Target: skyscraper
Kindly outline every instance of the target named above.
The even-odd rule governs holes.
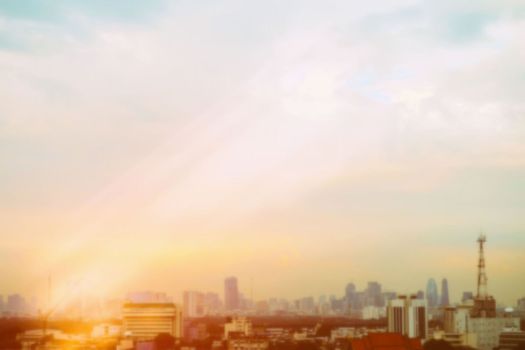
[[[206,313],[205,296],[203,293],[195,291],[184,291],[183,296],[183,308],[185,317],[203,317]]]
[[[426,296],[428,303],[428,307],[431,308],[438,306],[438,290],[437,285],[434,279],[432,278],[428,280],[426,290]]]
[[[406,296],[401,295],[397,299],[389,300],[387,309],[388,325],[388,331],[391,332],[400,333],[412,338],[416,337],[425,339],[427,335],[427,311],[425,299],[417,299],[416,295]]]
[[[350,313],[354,310],[358,309],[358,305],[356,298],[356,288],[354,284],[349,282],[346,286],[345,291],[345,297],[344,306],[346,310],[346,312]]]
[[[366,291],[365,290],[366,296],[366,305],[377,306],[384,306],[384,301],[382,297],[381,289],[381,285],[377,282],[373,281],[372,282],[368,282],[368,285]]]
[[[225,295],[225,306],[226,310],[234,310],[239,308],[239,294],[237,282],[237,278],[232,276],[225,279],[224,293]]]
[[[450,302],[449,301],[449,297],[448,282],[446,278],[444,278],[442,279],[441,290],[441,306],[448,306]]]
[[[349,283],[346,285],[345,292],[345,296],[348,301],[352,301],[352,300],[354,297],[356,292],[356,288],[354,284],[353,283]]]

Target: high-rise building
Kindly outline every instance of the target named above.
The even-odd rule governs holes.
[[[22,295],[18,294],[11,294],[13,295],[8,295],[7,299],[7,303],[6,310],[7,311],[12,315],[21,315],[25,313],[26,311],[26,301],[24,297]]]
[[[218,294],[216,293],[209,292],[205,294],[205,300],[206,310],[207,314],[215,314],[219,312],[222,306],[222,303],[220,298]]]
[[[149,340],[153,339],[158,335],[162,333],[166,333],[176,338],[182,338],[182,312],[181,307],[173,303],[142,303],[126,302],[122,308],[123,329],[125,336],[140,340]]]
[[[354,297],[356,292],[356,288],[354,284],[352,283],[348,283],[345,288],[345,298],[350,302],[352,301]]]
[[[390,300],[387,307],[388,327],[388,332],[400,333],[411,338],[420,338],[425,339],[428,331],[427,318],[427,312],[426,301],[423,299],[419,299],[414,295],[410,296],[400,296],[396,299]]]
[[[345,288],[345,294],[344,307],[347,312],[347,313],[351,313],[353,311],[357,309],[356,292],[356,288],[354,284],[352,283],[348,283]],[[325,303],[324,302],[319,304],[321,305]]]
[[[450,302],[449,299],[449,297],[448,280],[445,278],[442,279],[441,290],[441,306],[448,306]]]
[[[517,309],[519,311],[525,311],[525,297],[523,297],[517,300],[516,310]]]
[[[315,305],[314,298],[312,297],[305,297],[298,300],[298,309],[302,314],[306,314],[310,315],[314,313],[315,311]]]
[[[184,313],[185,317],[189,317],[192,318],[197,317],[201,317],[205,316],[206,312],[205,296],[203,293],[195,291],[184,291],[183,296],[183,305]]]
[[[429,308],[434,308],[438,306],[438,288],[436,283],[434,279],[430,278],[427,283],[426,292],[426,296]]]
[[[227,311],[235,310],[239,308],[239,293],[238,289],[237,278],[232,276],[225,279],[224,285],[225,303],[225,307]]]
[[[381,286],[382,285],[377,282],[373,281],[372,282],[368,282],[367,288],[365,292],[366,294],[366,305],[373,306],[384,306],[384,300],[382,296],[381,290]]]

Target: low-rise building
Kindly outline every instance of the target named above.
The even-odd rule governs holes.
[[[252,327],[252,323],[245,317],[233,317],[232,320],[224,325],[224,339],[228,339],[233,336],[237,337],[240,336],[245,336],[243,337],[251,336],[253,331]]]
[[[182,338],[182,312],[180,306],[173,303],[125,303],[122,310],[123,324],[123,329],[124,335],[132,338],[136,340],[149,340],[153,339],[158,335],[162,333],[166,333],[177,339]]]
[[[509,331],[505,331],[500,334],[499,341],[499,350],[513,350],[517,348],[520,343],[525,343],[525,332],[517,330],[513,330]]]

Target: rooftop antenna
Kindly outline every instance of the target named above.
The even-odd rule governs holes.
[[[484,246],[486,241],[486,237],[482,232],[477,240],[479,247],[478,273],[477,288],[477,298],[482,299],[486,299],[488,295],[487,290],[487,278],[485,270]]]

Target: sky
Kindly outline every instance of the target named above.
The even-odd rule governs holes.
[[[525,294],[525,60],[525,4],[520,0],[480,0],[276,1],[201,1],[5,0],[0,2],[0,254],[1,294],[43,295],[50,275],[56,290],[80,283],[85,290],[99,295],[120,295],[133,290],[160,290],[178,297],[186,289],[221,292],[225,276],[237,275],[241,291],[254,298],[342,295],[348,281],[363,289],[368,281],[378,280],[385,289],[407,293],[424,289],[428,278],[448,278],[452,301],[459,301],[462,291],[475,290],[477,254],[476,240],[481,231],[487,235],[486,255],[489,293],[503,304],[512,305]]]

